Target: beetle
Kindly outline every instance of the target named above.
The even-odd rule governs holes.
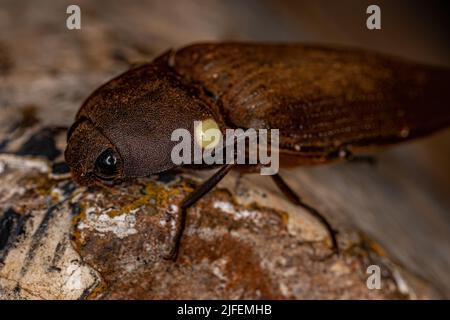
[[[82,105],[68,133],[65,158],[75,180],[84,185],[100,183],[113,184],[123,179],[146,176],[175,168],[170,155],[175,142],[170,139],[174,129],[183,128],[193,132],[192,122],[211,120],[222,130],[230,128],[280,129],[280,164],[287,166],[322,164],[341,159],[354,159],[373,147],[394,144],[426,135],[450,125],[450,109],[448,104],[450,72],[447,68],[423,65],[387,55],[356,49],[294,44],[248,43],[231,42],[227,43],[200,43],[165,52],[151,62],[131,69],[108,82],[93,92]],[[172,248],[167,256],[176,257],[185,225],[187,209],[208,192],[236,165],[227,162],[219,170],[185,198],[182,203]],[[285,182],[278,173],[271,177],[289,200],[306,209],[323,223],[330,233],[333,248],[338,249],[335,231],[319,212],[304,202]]]

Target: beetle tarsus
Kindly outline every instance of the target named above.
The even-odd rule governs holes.
[[[361,163],[365,163],[370,165],[373,166],[377,164],[377,160],[376,157],[369,155],[356,155],[354,154],[350,151],[346,149],[344,149],[343,152],[343,158],[348,161],[350,162]]]
[[[279,174],[271,175],[275,183],[285,196],[293,203],[305,209],[312,215],[322,223],[329,233],[332,244],[332,249],[337,255],[339,252],[338,242],[336,237],[337,231],[333,229],[331,225],[328,221],[319,211],[307,204],[303,202],[299,196],[295,193]]]
[[[184,206],[184,203],[181,207],[181,211],[179,215],[177,217],[175,233],[172,244],[170,246],[170,250],[166,253],[163,256],[164,259],[169,260],[176,261],[178,256],[179,249],[182,235],[183,235],[186,223],[187,209],[188,207]]]
[[[375,166],[377,163],[377,158],[373,156],[367,155],[351,155],[348,157],[346,157],[346,160],[350,162],[365,163],[370,164],[368,165]]]

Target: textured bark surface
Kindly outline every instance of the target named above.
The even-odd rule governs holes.
[[[163,260],[160,255],[166,250],[181,198],[210,173],[189,172],[160,175],[125,184],[115,189],[82,189],[67,176],[57,173],[65,143],[65,129],[72,121],[83,99],[99,85],[128,68],[130,62],[149,60],[169,47],[177,47],[196,40],[246,39],[265,40],[330,41],[365,45],[357,34],[351,42],[335,30],[335,25],[322,19],[315,6],[287,2],[276,10],[275,2],[265,1],[258,4],[179,2],[169,8],[164,1],[138,2],[124,6],[118,2],[82,1],[82,31],[68,31],[65,26],[65,10],[70,1],[1,1],[0,13],[0,298],[66,298],[124,298],[366,298],[370,299],[450,297],[450,217],[449,132],[379,153],[377,166],[349,163],[313,168],[305,167],[281,173],[301,196],[325,215],[339,231],[338,239],[343,249],[341,256],[331,255],[326,230],[305,212],[286,201],[268,178],[255,175],[240,178],[234,172],[189,212],[188,225],[177,263]],[[400,33],[404,46],[392,46],[399,40],[382,34],[366,47],[399,53],[424,61],[445,63],[449,53],[434,47],[404,19],[400,20],[408,32]],[[366,268],[373,264],[379,265],[382,272],[382,290],[368,290]],[[331,5],[323,4],[345,24],[353,21]],[[354,10],[366,10],[352,5]]]
[[[0,281],[2,298],[61,298],[178,299],[218,298],[235,299],[308,299],[363,298],[374,299],[411,297],[414,291],[406,286],[403,273],[378,251],[377,247],[351,230],[341,230],[340,241],[342,252],[338,257],[331,252],[327,232],[311,217],[274,195],[263,193],[254,187],[238,195],[231,193],[234,177],[229,177],[222,187],[211,193],[190,211],[187,228],[177,262],[164,260],[162,256],[169,246],[180,199],[196,185],[196,180],[189,176],[165,174],[141,180],[112,189],[91,189],[79,188],[69,179],[57,179],[43,160],[2,154],[0,161],[2,169],[1,180],[2,236]],[[382,272],[382,290],[368,290],[366,268],[373,264],[380,265]]]

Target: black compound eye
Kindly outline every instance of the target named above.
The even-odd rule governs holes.
[[[112,149],[108,149],[103,152],[98,157],[95,164],[96,172],[101,178],[111,178],[115,176],[118,172],[119,164],[119,160],[117,156],[113,150]]]

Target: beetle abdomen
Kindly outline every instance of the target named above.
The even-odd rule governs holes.
[[[249,44],[239,43],[193,45],[180,50],[174,54],[173,67],[184,77],[200,83],[220,101],[224,117],[229,126],[247,128],[280,128],[282,148],[326,155],[344,146],[365,146],[392,143],[427,134],[450,124],[449,92],[450,74],[447,69],[424,66],[388,56],[357,50],[328,48],[298,45]]]

